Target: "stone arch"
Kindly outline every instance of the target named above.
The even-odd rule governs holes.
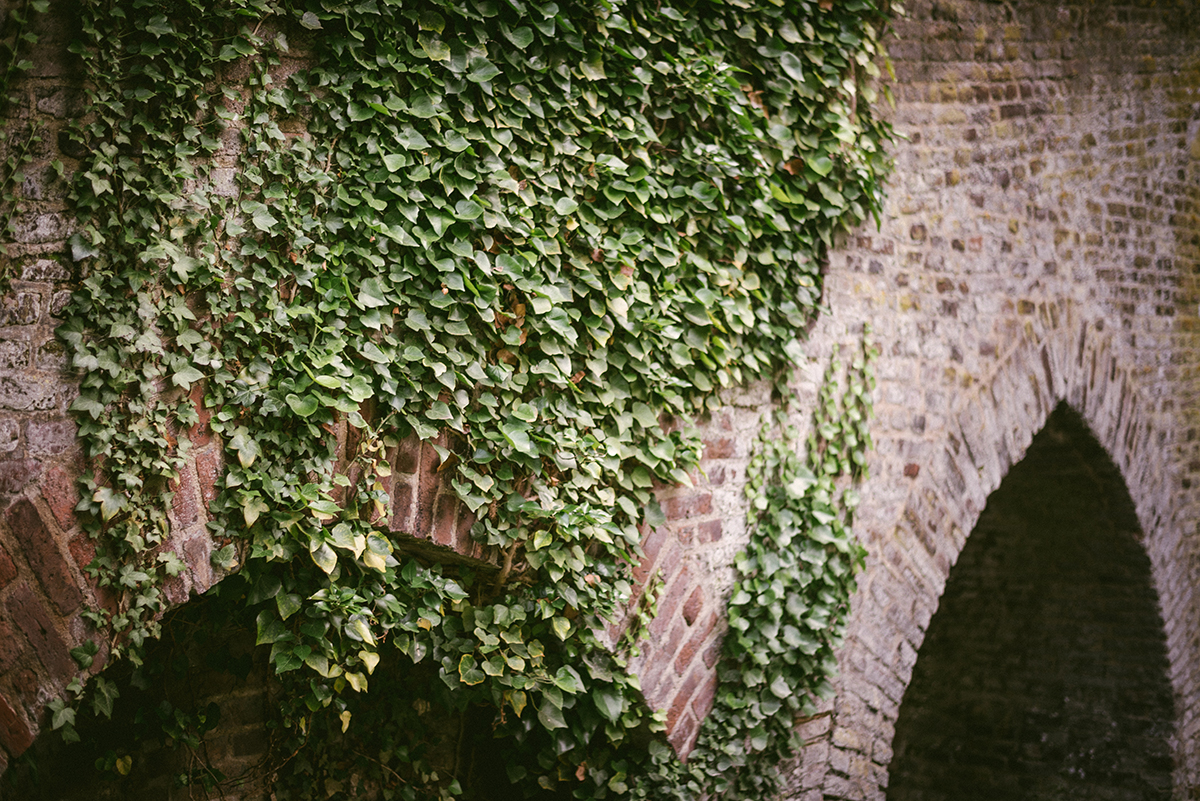
[[[1169,677],[1177,704],[1176,733],[1172,740],[1176,787],[1191,787],[1195,747],[1185,733],[1193,704],[1192,682],[1200,661],[1184,622],[1193,614],[1187,569],[1189,549],[1179,532],[1181,512],[1171,491],[1173,466],[1163,456],[1164,435],[1132,360],[1103,318],[1090,317],[1072,301],[1057,299],[1035,304],[1023,330],[988,377],[957,397],[937,438],[920,443],[882,443],[873,470],[898,472],[913,479],[904,494],[871,491],[881,478],[869,482],[863,496],[880,507],[866,512],[868,526],[859,528],[870,555],[852,606],[836,695],[815,719],[802,723],[800,732],[807,744],[790,776],[790,797],[882,798],[887,786],[898,710],[950,573],[988,501],[1059,403],[1072,406],[1112,460],[1132,499],[1166,631]],[[885,511],[892,523],[878,521]]]
[[[951,574],[900,707],[887,793],[890,800],[986,794],[996,798],[1088,798],[1110,793],[1139,798],[1170,798],[1172,760],[1169,741],[1176,718],[1167,672],[1165,636],[1139,522],[1119,472],[1074,410],[1061,403],[991,497]]]

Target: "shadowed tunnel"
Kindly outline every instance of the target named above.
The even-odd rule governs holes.
[[[1074,411],[1061,404],[990,499],[951,574],[899,710],[887,796],[891,801],[993,799],[1169,799],[1172,764],[1169,745],[1174,715],[1162,622],[1134,508],[1117,469]]]

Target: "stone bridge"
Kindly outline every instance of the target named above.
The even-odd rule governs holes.
[[[997,798],[1200,798],[1200,307],[1200,14],[1192,0],[911,0],[890,41],[896,169],[882,223],[853,233],[831,253],[825,290],[828,307],[806,346],[812,363],[797,379],[801,396],[812,399],[829,354],[870,323],[880,347],[873,456],[855,529],[870,554],[852,605],[836,695],[800,727],[806,744],[789,768],[785,799],[950,798],[989,786]],[[11,256],[16,278],[0,309],[0,770],[48,729],[45,707],[74,674],[68,650],[87,637],[80,611],[96,597],[82,569],[92,557],[73,515],[81,459],[67,414],[75,380],[52,333],[73,277],[64,242],[71,226],[50,161],[73,162],[54,133],[81,109],[66,50],[70,21],[52,13],[44,22],[42,56],[22,90],[21,118],[46,124],[24,188],[28,202]],[[733,391],[705,429],[705,472],[694,489],[663,492],[668,524],[646,535],[642,578],[663,569],[668,583],[638,670],[649,703],[667,712],[671,743],[685,756],[711,703],[731,560],[745,539],[742,485],[751,439],[767,400],[762,388]],[[431,470],[429,447],[410,442],[395,454],[393,527],[474,559],[490,558],[462,535],[468,523]],[[176,491],[173,539],[190,568],[168,590],[181,604],[217,582],[204,525],[222,453],[202,424],[192,434],[198,448]],[[234,747],[229,760],[255,760]]]

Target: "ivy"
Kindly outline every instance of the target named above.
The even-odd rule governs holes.
[[[495,735],[514,744],[508,778],[528,791],[565,789],[581,798],[729,792],[752,798],[768,775],[735,768],[785,753],[790,720],[823,685],[856,558],[833,482],[862,466],[868,389],[864,365],[845,405],[825,397],[806,474],[784,450],[762,450],[752,486],[759,535],[741,559],[720,700],[686,769],[651,734],[663,721],[638,702],[638,683],[598,634],[626,608],[641,525],[662,523],[653,485],[689,482],[702,448],[691,420],[718,406],[720,389],[763,378],[785,381],[820,296],[820,265],[834,235],[879,210],[888,129],[869,114],[883,19],[873,3],[594,3],[221,0],[97,0],[85,4],[82,43],[91,111],[72,134],[83,150],[70,197],[80,226],[70,248],[84,275],[60,330],[85,378],[73,407],[92,465],[78,510],[98,548],[92,570],[115,603],[88,613],[113,655],[138,661],[166,606],[161,583],[184,566],[168,548],[170,496],[202,413],[225,447],[226,469],[210,511],[219,567],[239,573],[217,591],[254,620],[256,639],[288,690],[282,721],[300,742],[321,726],[353,731],[380,665],[405,660],[446,689],[433,694],[453,710],[489,709]],[[390,453],[410,436],[435,443],[442,472],[475,520],[470,535],[504,555],[503,570],[448,567],[411,552],[389,530]],[[400,743],[390,753],[414,766],[403,774],[357,760],[389,798],[455,790]],[[295,761],[295,793],[338,792],[347,754]],[[72,706],[62,703],[53,723],[71,732]],[[111,693],[90,693],[94,710],[111,712]]]

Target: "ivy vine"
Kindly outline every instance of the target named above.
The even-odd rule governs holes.
[[[759,796],[770,771],[732,770],[785,754],[791,720],[823,685],[856,560],[834,481],[862,466],[870,379],[860,358],[844,405],[825,395],[806,470],[791,452],[763,445],[752,486],[758,535],[740,561],[719,700],[686,767],[652,734],[663,722],[638,702],[638,681],[597,634],[626,607],[641,524],[662,524],[654,483],[689,483],[702,449],[692,420],[719,405],[719,389],[766,377],[784,383],[820,299],[820,265],[834,234],[879,210],[888,128],[869,113],[884,16],[873,2],[708,3],[459,1],[93,0],[84,3],[82,56],[92,110],[72,134],[83,150],[70,199],[80,225],[70,247],[83,275],[60,330],[85,378],[73,407],[92,464],[78,510],[98,549],[92,571],[113,602],[89,613],[111,656],[138,662],[166,607],[161,584],[185,566],[167,547],[172,490],[202,412],[225,446],[226,470],[211,508],[219,567],[238,572],[217,591],[254,618],[259,642],[288,691],[282,722],[299,747],[325,726],[353,732],[381,662],[406,661],[446,688],[430,695],[458,710],[488,709],[494,736],[513,744],[508,779],[531,793],[550,790],[582,797]],[[506,571],[446,567],[407,551],[389,530],[390,453],[410,436],[439,441],[440,468],[476,519],[470,535],[506,555]],[[382,798],[457,792],[397,739],[387,757],[415,767],[401,771],[331,751],[290,762],[296,781],[279,780],[280,795],[339,794],[348,764],[370,775]],[[70,688],[103,715],[111,712],[116,686],[100,677]],[[55,726],[70,734],[77,706],[63,698],[53,705]],[[336,432],[349,429],[350,452],[339,458]],[[81,667],[100,649],[78,650]]]

